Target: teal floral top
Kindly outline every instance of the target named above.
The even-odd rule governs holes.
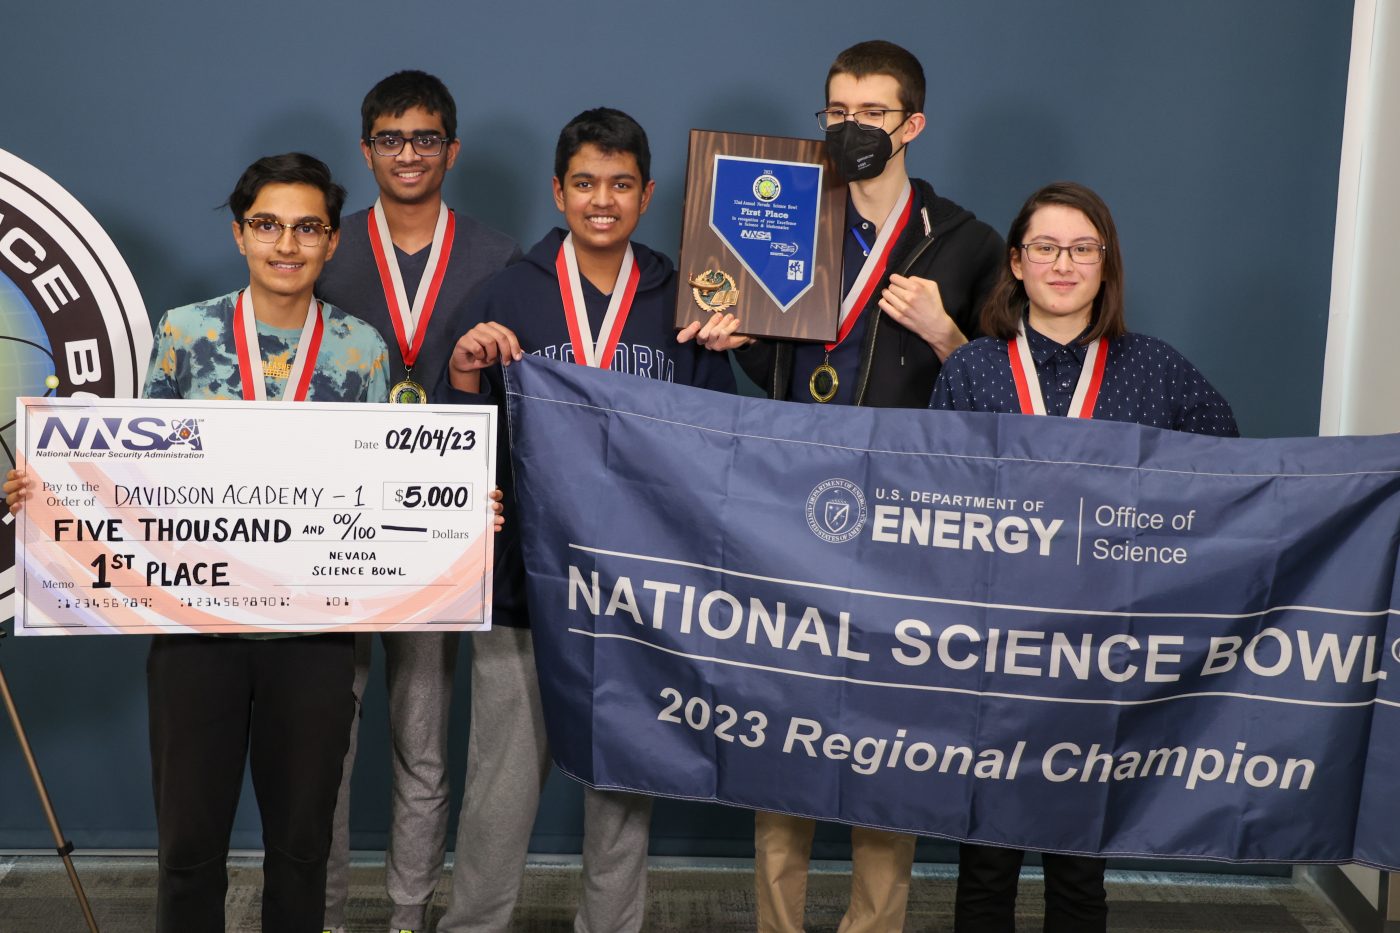
[[[142,396],[161,399],[241,399],[243,394],[233,327],[235,305],[239,292],[167,311],[159,322]],[[386,402],[388,387],[388,350],[375,327],[328,304],[324,306],[326,324],[306,400],[326,402]],[[257,322],[258,343],[262,354],[267,399],[281,399],[301,336],[301,329],[279,329]]]

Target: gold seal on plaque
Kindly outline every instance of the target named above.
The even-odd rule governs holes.
[[[722,312],[738,303],[739,291],[735,279],[725,271],[708,269],[703,272],[690,278],[688,282],[697,305],[702,309],[715,313]]]

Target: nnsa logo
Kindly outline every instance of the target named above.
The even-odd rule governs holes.
[[[147,416],[132,418],[111,417],[95,418],[83,416],[70,426],[60,417],[50,416],[42,427],[36,450],[64,449],[70,451],[99,451],[120,449],[130,451],[163,451],[182,446],[195,450],[203,450],[198,423],[195,419],[178,419],[168,422],[163,419]]]

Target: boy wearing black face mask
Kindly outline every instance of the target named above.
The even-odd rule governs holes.
[[[826,77],[826,106],[816,117],[827,133],[827,150],[850,185],[843,245],[843,298],[838,341],[829,345],[760,340],[735,349],[740,365],[772,399],[888,407],[925,407],[944,358],[974,334],[976,312],[1005,258],[1001,239],[990,227],[953,202],[936,194],[929,183],[907,177],[906,148],[925,129],[923,69],[912,53],[892,43],[878,40],[859,43],[839,54]]]
[[[966,210],[936,194],[927,182],[909,179],[905,166],[905,148],[924,130],[924,74],[915,56],[890,42],[868,40],[839,54],[827,77],[827,105],[818,115],[833,162],[850,183],[843,251],[844,292],[838,341],[829,345],[760,340],[736,348],[736,356],[750,376],[774,399],[888,407],[925,406],[944,359],[974,334],[976,314],[1006,258],[1001,237]],[[761,933],[800,933],[803,923],[808,865],[815,825],[812,819],[758,811],[754,824],[758,924]],[[873,933],[903,929],[915,840],[909,835],[855,826],[852,830],[852,894],[839,933]],[[697,337],[712,349],[731,349],[739,340],[731,337],[726,344]]]

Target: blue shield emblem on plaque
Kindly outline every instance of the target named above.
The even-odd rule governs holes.
[[[784,313],[813,285],[813,266],[818,234],[818,217],[823,169],[821,165],[757,159],[721,155],[715,157],[710,226]]]

